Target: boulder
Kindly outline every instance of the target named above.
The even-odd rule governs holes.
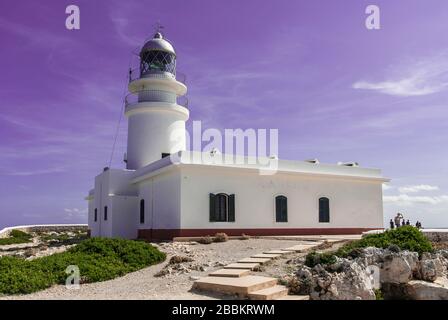
[[[448,287],[437,283],[433,283],[419,280],[412,280],[406,284],[405,289],[406,287],[406,294],[410,299],[415,300],[448,300]]]
[[[354,261],[339,258],[337,262],[330,267],[339,271],[330,272],[320,265],[315,266],[311,271],[312,275],[311,284],[309,285],[310,291],[309,293],[312,300],[375,300],[375,294],[371,279],[363,266]],[[305,279],[309,280],[309,276],[305,271],[304,276]]]
[[[412,280],[414,274],[418,272],[418,253],[414,252],[404,251],[398,253],[385,250],[383,257],[383,262],[380,266],[380,279],[381,283],[406,283]]]
[[[438,252],[434,254],[428,253],[424,253],[419,263],[419,271],[416,277],[421,280],[433,282],[438,278],[447,276],[447,271],[448,259],[446,259],[442,253]]]

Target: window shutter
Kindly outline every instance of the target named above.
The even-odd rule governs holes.
[[[233,194],[231,195],[229,195],[229,199],[228,214],[228,222],[235,222],[235,195]]]
[[[288,221],[287,216],[287,199],[288,198],[284,197],[282,205],[282,222],[286,222]]]
[[[209,218],[210,222],[215,222],[216,220],[216,215],[215,198],[215,194],[210,193],[209,196]]]
[[[276,222],[281,222],[281,200],[279,196],[278,196],[275,198],[276,202]]]
[[[330,222],[330,216],[329,199],[324,197],[319,199],[319,222],[323,223],[327,223]]]

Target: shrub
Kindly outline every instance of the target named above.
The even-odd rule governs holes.
[[[375,289],[374,293],[375,292],[376,301],[377,300],[384,300],[384,297],[382,292],[381,289]]]
[[[210,236],[204,236],[206,237],[201,237],[197,242],[201,244],[210,244],[214,241],[213,240]]]
[[[323,265],[332,264],[336,262],[336,258],[334,254],[328,253],[324,253],[310,252],[306,257],[305,261],[305,265],[311,268],[319,264]]]
[[[193,260],[192,258],[184,256],[174,256],[170,258],[169,264],[177,264],[187,262],[192,262]]]
[[[32,236],[29,234],[25,232],[18,230],[13,229],[10,233],[9,237],[0,239],[0,245],[18,244],[23,243],[27,243],[32,241]]]
[[[249,240],[250,238],[250,236],[243,233],[244,234],[242,234],[240,239],[243,240]]]
[[[166,258],[165,254],[149,244],[130,240],[116,239],[91,238],[64,252],[28,261],[17,257],[0,257],[0,293],[9,294],[26,294],[47,288],[54,284],[64,284],[67,277],[65,270],[70,265],[75,265],[79,267],[82,283],[94,282],[108,280],[138,270],[147,266],[161,262]]]
[[[361,239],[349,243],[341,247],[335,254],[342,257],[350,256],[350,254],[355,249],[359,248],[372,247],[383,248],[385,249],[390,247],[395,246],[402,250],[406,250],[418,252],[420,255],[424,252],[432,252],[433,250],[431,243],[423,234],[420,230],[412,226],[405,226],[386,231],[380,234],[374,234],[368,235]],[[392,247],[392,251],[397,249]]]
[[[214,238],[214,242],[225,242],[229,240],[229,238],[227,234],[225,233],[216,233]]]

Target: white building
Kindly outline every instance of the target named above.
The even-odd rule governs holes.
[[[321,164],[317,161],[287,161],[270,158],[260,159],[238,156],[234,162],[227,164],[220,160],[222,155],[186,151],[185,123],[189,117],[189,111],[181,101],[188,89],[176,74],[176,54],[172,45],[158,33],[143,46],[140,55],[141,64],[137,76],[131,73],[129,87],[130,95],[126,102],[125,114],[128,120],[127,169],[106,169],[95,178],[95,185],[87,198],[89,205],[88,225],[92,236],[133,238],[144,238],[152,240],[170,239],[174,237],[212,235],[219,231],[232,235],[292,235],[315,234],[352,234],[383,227],[382,183],[387,181],[378,169],[361,168],[356,164]],[[259,174],[265,169],[258,160],[276,162],[276,174]]]

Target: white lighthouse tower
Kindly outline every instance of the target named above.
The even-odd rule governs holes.
[[[130,72],[129,94],[126,99],[125,114],[128,119],[127,168],[136,170],[173,153],[186,149],[185,123],[189,116],[185,95],[187,90],[183,80],[176,76],[176,53],[171,43],[164,39],[161,33],[157,32],[154,37],[145,43],[140,52],[140,68]],[[182,96],[184,100],[180,101]]]

